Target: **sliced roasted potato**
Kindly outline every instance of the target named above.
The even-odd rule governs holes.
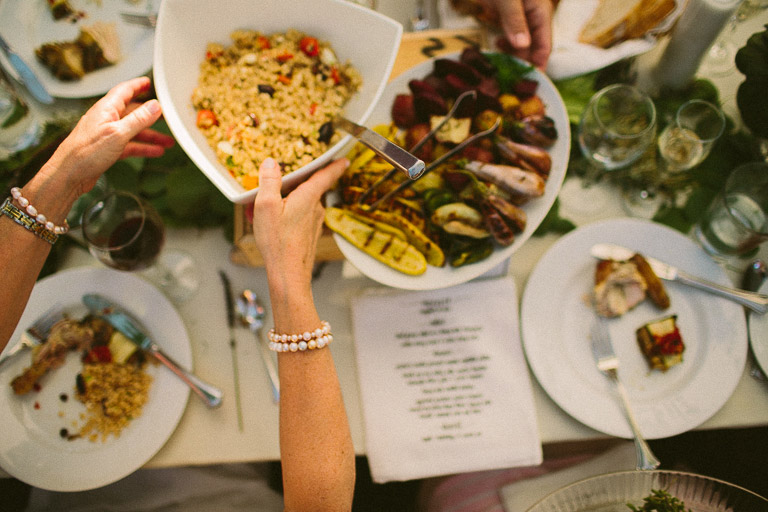
[[[348,211],[330,207],[326,209],[325,222],[330,229],[338,233],[355,246],[376,259],[394,269],[409,275],[420,275],[426,271],[427,263],[424,255],[413,246],[391,234],[378,230],[350,215]]]

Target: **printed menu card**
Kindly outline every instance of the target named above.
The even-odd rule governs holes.
[[[373,479],[377,482],[414,479],[457,473],[538,464],[543,461],[529,373],[525,361],[519,334],[517,297],[514,279],[500,278],[475,281],[446,289],[425,291],[369,290],[353,300],[352,310],[357,362],[366,436],[366,450]]]

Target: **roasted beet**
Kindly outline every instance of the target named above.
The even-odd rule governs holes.
[[[399,94],[394,99],[391,111],[391,116],[394,123],[401,128],[408,128],[417,122],[414,104],[414,97],[410,94]]]
[[[477,86],[477,91],[491,97],[498,98],[501,92],[500,87],[498,81],[495,77],[485,77]]]
[[[423,80],[415,80],[415,79],[408,82],[408,86],[412,93],[416,96],[420,94],[435,94],[440,95],[440,93],[432,84],[427,81]]]
[[[536,94],[538,87],[538,82],[534,80],[528,79],[522,79],[515,85],[514,90],[515,94],[521,97],[527,97]]]
[[[477,85],[482,78],[482,75],[472,67],[461,62],[450,59],[436,59],[434,63],[434,74],[440,77],[446,77],[449,75],[454,75],[460,77],[462,80],[470,85]]]
[[[445,115],[448,111],[448,106],[444,98],[437,94],[431,94],[423,93],[413,97],[414,106],[417,122],[429,122],[430,117],[436,115]]]
[[[471,84],[465,81],[461,76],[453,74],[449,74],[444,77],[446,83],[450,89],[452,95],[457,96],[467,91],[475,89],[474,84]]]
[[[459,60],[463,63],[469,65],[481,74],[485,76],[492,76],[496,74],[496,69],[490,61],[479,49],[472,47],[468,47],[463,50]]]
[[[489,163],[493,162],[495,157],[493,152],[487,149],[480,147],[476,145],[472,145],[464,148],[461,153],[462,156],[468,159],[473,160]]]
[[[433,73],[431,73],[422,80],[427,83],[435,89],[441,96],[445,97],[449,96],[450,92],[448,87],[443,78],[439,77]]]

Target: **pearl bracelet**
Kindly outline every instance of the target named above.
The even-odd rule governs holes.
[[[16,200],[21,207],[25,209],[27,214],[34,218],[36,222],[57,235],[61,235],[66,234],[69,230],[69,226],[66,218],[61,226],[57,226],[51,221],[50,221],[31,204],[28,199],[22,196],[21,188],[13,187],[10,192],[14,200]]]
[[[301,334],[277,334],[273,328],[268,332],[269,344],[269,349],[276,352],[293,352],[320,349],[325,347],[333,341],[330,324],[326,321],[322,321],[321,326],[313,331],[307,331]]]

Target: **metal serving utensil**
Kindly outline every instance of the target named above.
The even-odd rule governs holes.
[[[412,180],[414,180],[421,176],[425,169],[425,163],[402,148],[377,133],[342,116],[337,116],[333,121],[334,127],[345,131],[356,138],[388,162],[403,172]]]
[[[279,403],[280,387],[278,372],[272,355],[263,336],[262,329],[264,324],[263,320],[266,312],[255,293],[250,290],[246,289],[237,298],[237,307],[241,323],[247,326],[258,338],[257,342],[263,362],[267,371],[272,390],[274,403]]]
[[[641,470],[653,470],[660,466],[660,462],[653,453],[642,435],[631,408],[628,395],[621,381],[618,377],[619,360],[614,351],[611,343],[610,334],[605,320],[597,318],[593,324],[591,332],[591,344],[593,355],[599,370],[615,382],[629,424],[632,429],[637,456],[636,469]]]
[[[495,133],[501,124],[500,116],[496,121],[493,126],[483,131],[477,133],[466,139],[449,151],[444,154],[428,165],[421,176],[424,176],[461,151],[467,146],[472,144],[482,138],[486,137]],[[373,212],[382,204],[411,186],[415,180],[410,181],[406,181],[377,200],[366,209]]]
[[[437,134],[449,120],[452,119],[462,102],[468,98],[477,98],[477,93],[474,89],[463,93],[457,98],[452,107],[448,113],[441,122],[437,125],[410,149],[410,153],[415,153]],[[363,204],[373,191],[392,178],[398,169],[394,168],[378,180],[363,193],[358,200],[358,204]]]

